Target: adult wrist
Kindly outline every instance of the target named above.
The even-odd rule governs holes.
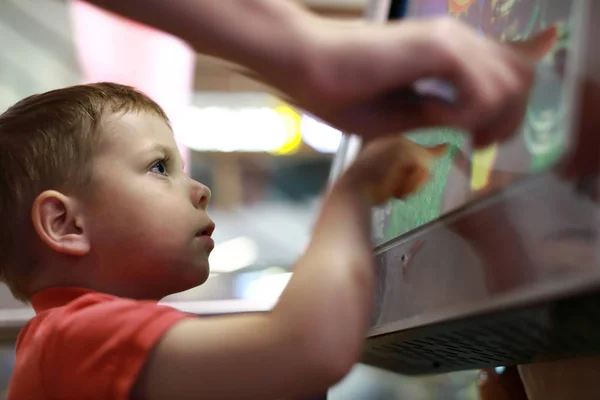
[[[267,83],[281,90],[298,102],[300,106],[307,104],[314,104],[317,96],[325,101],[333,99],[341,93],[340,86],[340,73],[345,73],[348,53],[354,54],[355,48],[349,50],[348,46],[357,41],[349,39],[359,34],[358,30],[365,25],[364,21],[347,21],[323,17],[301,8],[288,12],[282,13],[278,20],[280,24],[279,35],[269,38],[268,45],[264,46],[265,52],[254,52],[243,64],[254,70]],[[254,57],[258,54],[264,54],[264,57]]]
[[[324,72],[330,67],[330,56],[322,40],[321,23],[321,18],[304,9],[298,12],[290,13],[282,21],[285,33],[274,38],[272,45],[273,51],[266,51],[264,59],[258,59],[256,63],[252,66],[252,60],[246,64],[252,68],[271,85],[281,90],[302,104],[305,99],[314,100],[315,93],[319,93],[324,76]]]

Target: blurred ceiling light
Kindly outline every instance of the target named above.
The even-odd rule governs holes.
[[[213,300],[191,301],[161,301],[162,305],[173,307],[183,312],[198,315],[214,315],[233,314],[253,312],[264,312],[269,311],[275,306],[274,301],[268,302],[255,302],[237,299],[230,299],[226,300]],[[32,309],[25,321],[29,320],[34,314]],[[2,310],[0,310],[0,322],[2,315]]]
[[[266,274],[249,283],[244,290],[243,296],[245,300],[262,303],[277,300],[287,285],[292,276],[292,272],[285,272],[287,273]]]
[[[178,138],[188,147],[194,150],[201,151],[236,152],[269,152],[277,154],[286,154],[291,153],[301,145],[301,136],[299,130],[300,117],[290,108],[286,106],[274,107],[240,107],[236,108],[220,107],[200,107],[192,106],[185,117],[185,121],[178,126]]]
[[[300,115],[288,106],[278,106],[275,110],[281,119],[284,125],[287,138],[286,143],[283,145],[274,153],[278,155],[293,154],[298,150],[302,142],[302,137],[300,131]]]
[[[259,252],[257,244],[251,239],[246,237],[240,237],[219,244],[214,248],[209,258],[210,269],[212,273],[227,272],[231,272],[251,266],[257,261]]]
[[[334,153],[338,150],[342,137],[342,132],[319,120],[307,114],[303,114],[300,123],[300,131],[304,142],[319,152],[324,153]]]

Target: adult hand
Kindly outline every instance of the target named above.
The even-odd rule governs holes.
[[[516,131],[523,118],[537,62],[553,45],[556,34],[555,28],[549,28],[528,41],[515,43],[501,43],[484,37],[454,18],[445,17],[428,20],[407,20],[386,25],[365,25],[353,28],[313,24],[311,28],[313,41],[320,50],[311,52],[314,58],[309,74],[284,82],[280,80],[275,85],[287,95],[287,99],[340,129],[368,138],[418,128],[437,126],[453,126],[473,132],[475,146],[480,147],[508,137]],[[429,96],[419,96],[414,89],[415,82],[428,78],[443,80],[453,87],[457,96],[456,101],[448,102]],[[260,74],[254,76],[269,83],[274,83]]]
[[[248,69],[250,74],[282,92],[286,99],[346,132],[355,133],[367,138],[431,126],[454,126],[473,132],[475,146],[480,147],[510,136],[521,122],[534,75],[536,61],[552,47],[556,33],[554,28],[548,29],[529,41],[518,44],[502,44],[482,36],[456,19],[448,17],[425,20],[405,20],[384,25],[361,23],[346,23],[319,17],[291,0],[248,0],[226,1],[204,0],[86,0],[92,3],[176,35],[187,41],[199,52],[225,59]],[[413,84],[425,78],[440,79],[453,86],[457,96],[456,101],[449,103],[416,94]]]

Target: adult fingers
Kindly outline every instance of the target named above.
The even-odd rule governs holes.
[[[413,91],[402,90],[395,93],[379,97],[370,101],[351,106],[340,111],[334,116],[326,116],[343,129],[360,135],[367,139],[384,135],[416,129],[452,125],[454,107],[438,99],[418,95]]]
[[[525,116],[527,105],[527,99],[523,98],[515,101],[501,114],[495,119],[477,129],[473,134],[473,148],[482,148],[491,145],[492,143],[505,140],[513,136],[518,130]]]
[[[474,144],[476,148],[486,146],[496,141],[500,141],[509,137],[515,132],[521,123],[526,111],[527,103],[529,96],[529,90],[533,82],[534,74],[533,65],[544,57],[553,46],[556,38],[556,27],[549,27],[528,40],[511,42],[504,45],[500,44],[500,51],[506,53],[505,58],[508,63],[497,63],[496,70],[500,87],[496,90],[500,93],[505,93],[507,101],[504,107],[497,107],[496,116],[488,121],[483,121],[482,125],[476,129],[474,136]]]
[[[557,28],[554,26],[550,26],[532,37],[526,40],[506,42],[507,46],[517,53],[520,57],[524,57],[533,62],[539,62],[553,47],[557,38]]]

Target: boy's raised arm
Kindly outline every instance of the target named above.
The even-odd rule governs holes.
[[[393,196],[400,197],[416,189],[427,177],[426,165],[430,157],[443,154],[443,147],[427,150],[402,138],[379,139],[365,150],[356,162],[327,195],[309,247],[294,268],[294,275],[272,313],[186,320],[173,327],[156,347],[134,389],[134,397],[152,400],[206,398],[215,399],[256,399],[301,397],[325,390],[343,377],[358,360],[368,323],[374,279],[374,269],[370,236],[370,206]]]

